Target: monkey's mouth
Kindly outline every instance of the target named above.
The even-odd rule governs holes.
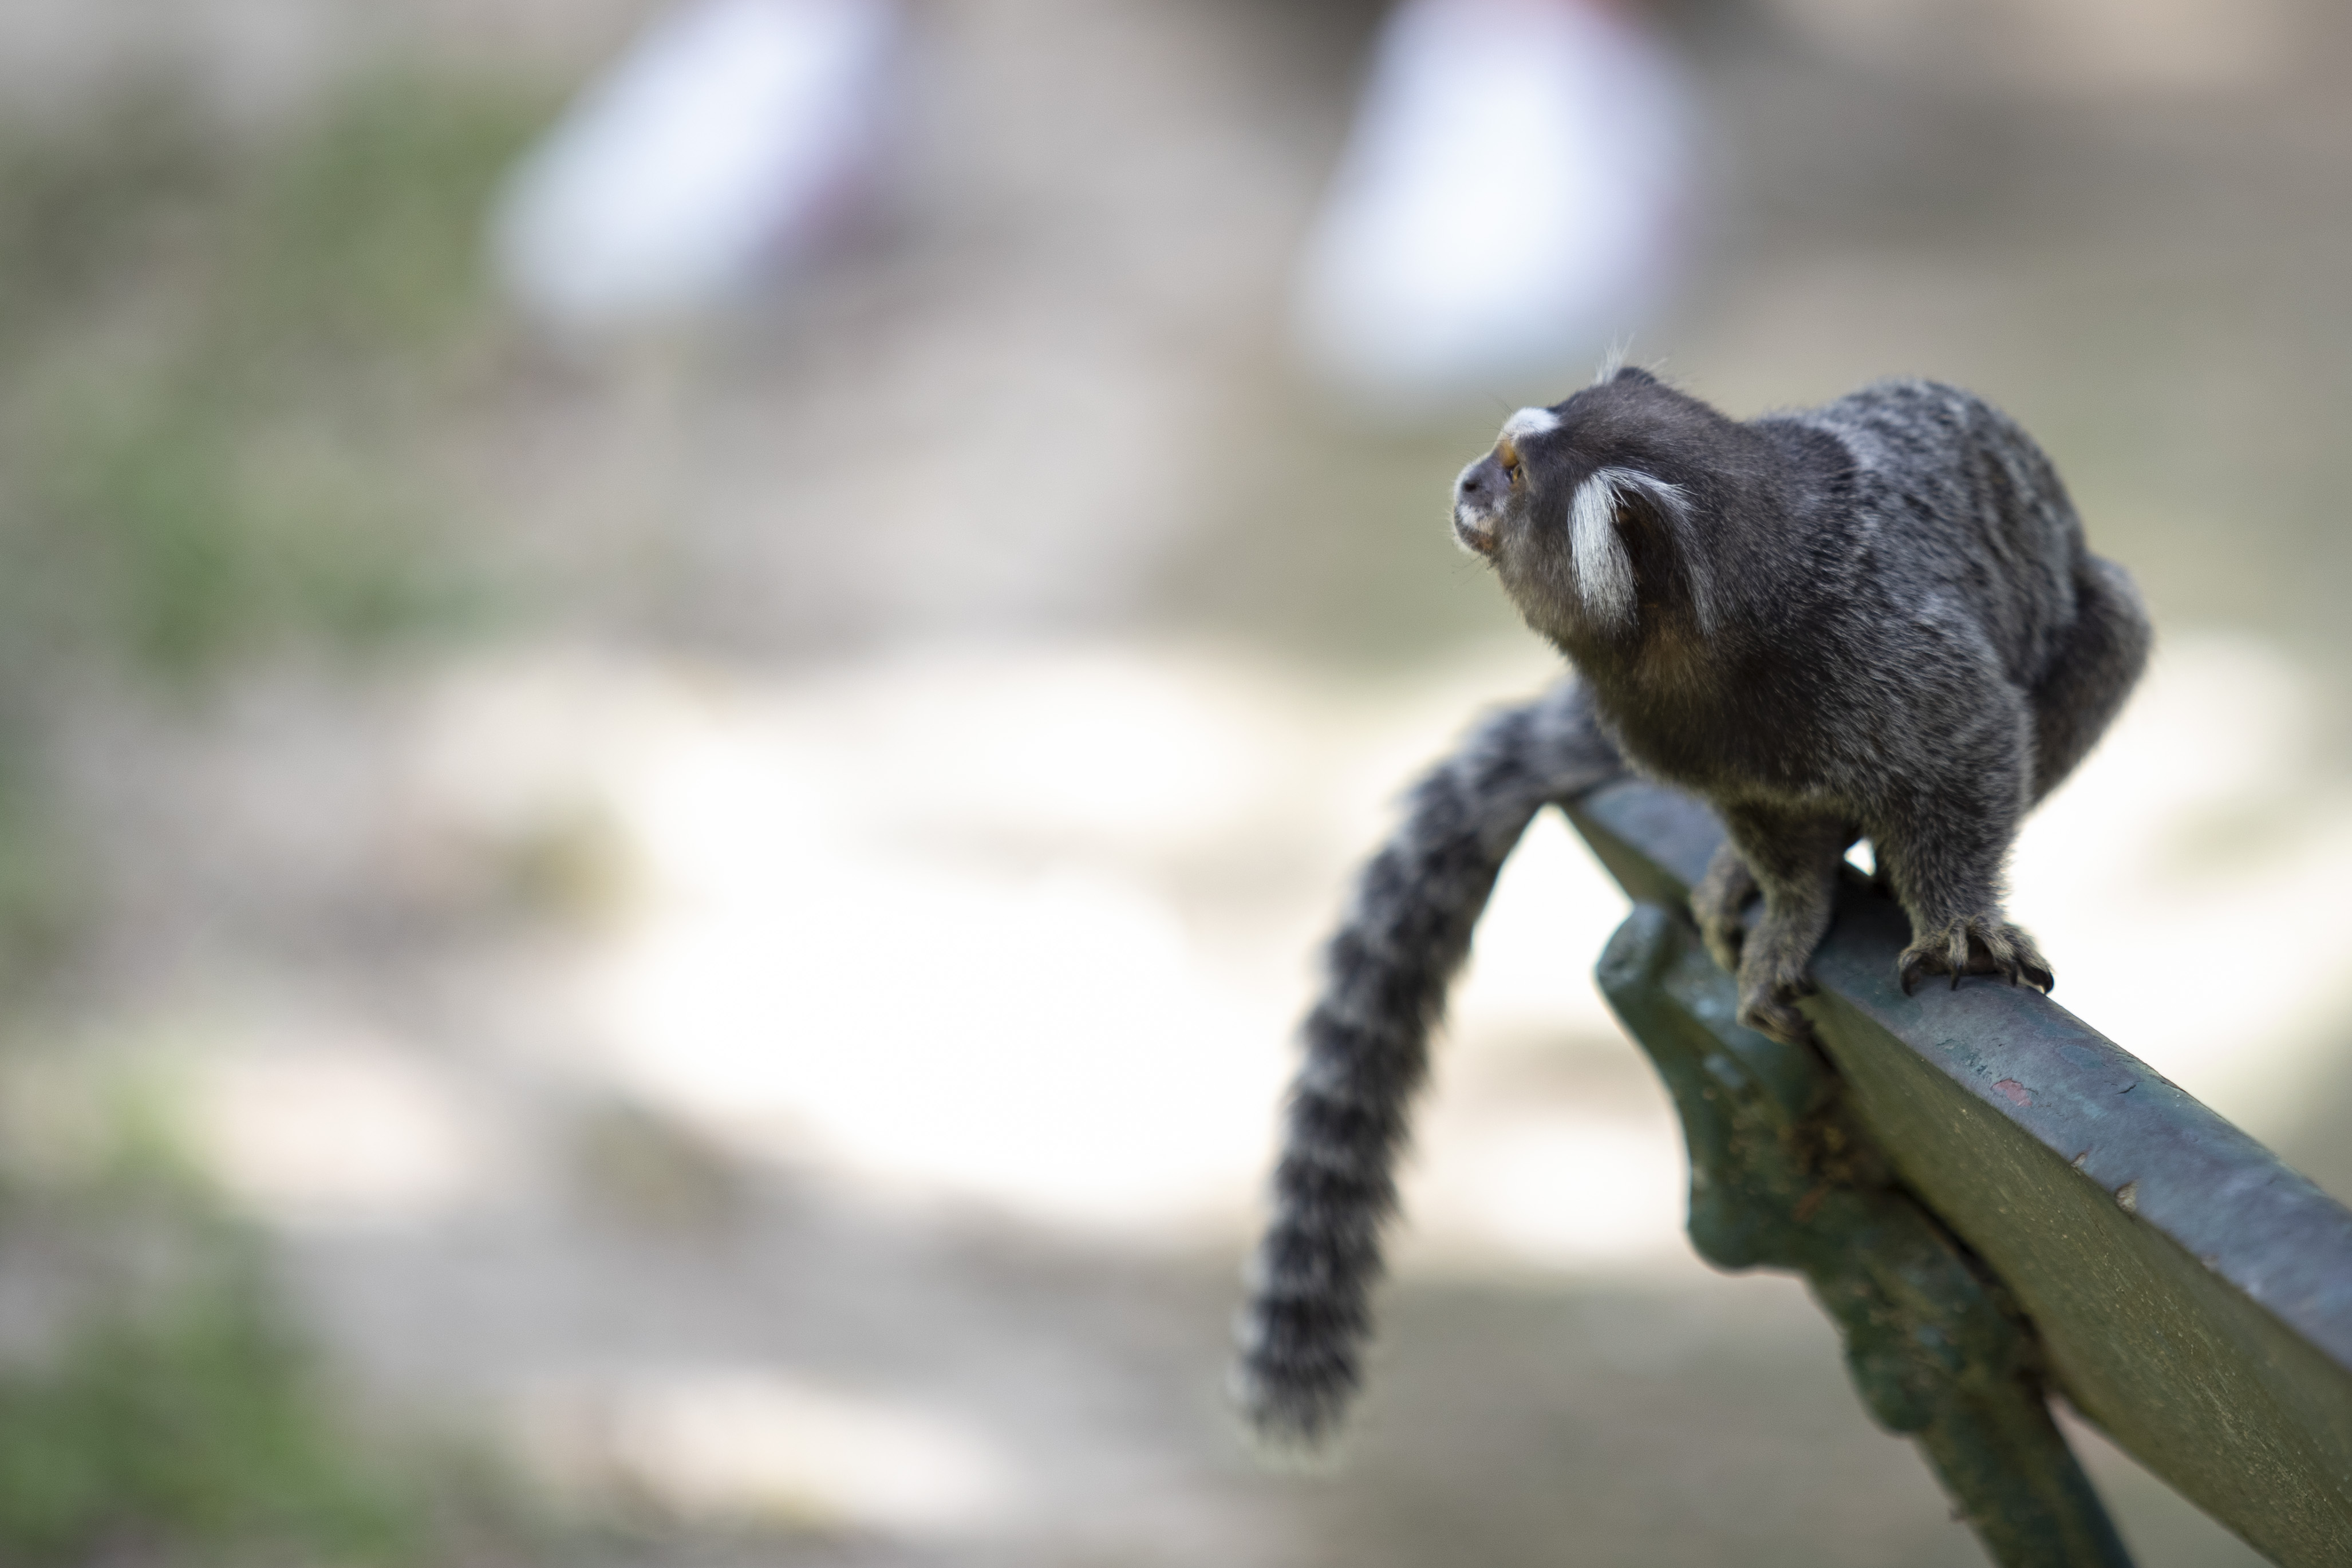
[[[1482,558],[1491,557],[1497,544],[1496,519],[1492,517],[1474,512],[1466,506],[1457,505],[1453,513],[1453,532],[1458,545],[1465,550]]]

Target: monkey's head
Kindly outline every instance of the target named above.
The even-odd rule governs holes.
[[[1720,458],[1738,428],[1701,402],[1665,386],[1646,371],[1626,367],[1551,408],[1523,408],[1506,420],[1494,450],[1465,468],[1455,484],[1453,528],[1460,546],[1489,562],[1531,626],[1573,653],[1629,643],[1672,617],[1685,617],[1700,636],[1711,632],[1714,614],[1705,549],[1705,516],[1725,480]]]

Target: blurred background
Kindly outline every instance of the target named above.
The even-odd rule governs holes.
[[[0,0],[0,1562],[31,1564],[1963,1564],[1983,1560],[1908,1446],[1868,1426],[1826,1323],[1790,1281],[1711,1274],[1681,1239],[1682,1149],[1667,1103],[1588,978],[1622,904],[1556,821],[1540,824],[1505,876],[1424,1111],[1370,1395],[1336,1474],[1272,1475],[1246,1456],[1221,1401],[1228,1323],[1314,944],[1402,783],[1485,706],[1538,689],[1555,667],[1445,533],[1447,486],[1512,406],[1565,396],[1613,346],[1743,417],[1903,372],[1960,382],[2011,410],[2055,455],[2099,548],[2138,575],[2164,643],[2118,731],[2025,835],[2011,906],[2060,960],[2069,1008],[2352,1197],[2352,971],[2340,963],[2352,848],[2347,415],[2352,417],[2352,15],[2322,0]],[[2252,1556],[2085,1431],[2079,1437],[2143,1563],[2242,1564]]]

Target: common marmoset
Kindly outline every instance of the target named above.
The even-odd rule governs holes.
[[[1883,381],[1820,408],[1738,423],[1640,370],[1611,368],[1596,384],[1548,409],[1521,409],[1456,482],[1452,528],[1462,546],[1489,562],[1529,624],[1567,655],[1578,675],[1538,702],[1496,715],[1413,790],[1402,827],[1360,873],[1349,914],[1325,951],[1323,991],[1303,1027],[1305,1057],[1289,1098],[1270,1228],[1255,1259],[1236,1375],[1243,1409],[1267,1440],[1313,1444],[1330,1433],[1356,1384],[1410,1100],[1426,1073],[1426,1041],[1501,864],[1538,808],[1588,790],[1625,766],[1706,800],[1728,835],[1692,899],[1709,951],[1737,976],[1742,1022],[1786,1040],[1805,1038],[1806,966],[1829,924],[1838,864],[1857,838],[1871,841],[1880,877],[1909,914],[1914,939],[1898,962],[1906,990],[1923,975],[1989,974],[2050,988],[2052,968],[2000,906],[2003,865],[2021,816],[2078,763],[2116,713],[2145,663],[2151,632],[2130,579],[2086,549],[2080,523],[2048,458],[2012,421],[1973,394],[1924,381]]]

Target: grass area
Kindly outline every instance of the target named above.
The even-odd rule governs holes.
[[[431,434],[504,331],[481,267],[480,220],[498,180],[545,112],[534,94],[398,76],[355,86],[308,124],[256,144],[205,128],[187,107],[149,92],[125,99],[69,129],[0,134],[0,576],[17,583],[18,617],[84,657],[119,658],[144,674],[185,681],[295,636],[362,648],[462,615],[466,595],[442,559],[463,524],[431,481]]]
[[[470,624],[488,600],[457,560],[467,522],[435,478],[435,443],[498,361],[508,332],[483,273],[480,220],[499,180],[550,107],[532,90],[405,73],[355,83],[301,125],[232,134],[165,89],[131,90],[66,124],[0,125],[0,976],[15,981],[70,939],[78,893],[72,865],[46,828],[39,759],[48,725],[90,683],[133,683],[175,699],[194,697],[244,662],[296,649],[352,656]],[[161,1139],[130,1130],[93,1173],[0,1181],[0,1246],[70,1285],[71,1306],[37,1359],[0,1368],[0,1563],[410,1563],[505,1560],[520,1538],[480,1467],[423,1458],[357,1432],[275,1296],[264,1249]]]
[[[548,113],[549,96],[530,89],[405,73],[357,81],[304,121],[268,134],[227,131],[168,90],[141,87],[64,123],[0,124],[0,975],[13,980],[51,955],[74,922],[73,876],[40,822],[38,760],[45,724],[95,679],[193,695],[241,663],[297,648],[352,657],[470,627],[489,615],[494,597],[461,559],[470,521],[436,475],[437,445],[490,380],[509,337],[483,265],[482,218],[502,174]]]
[[[278,1319],[246,1246],[236,1245],[139,1311],[115,1307],[78,1328],[52,1364],[0,1378],[0,1560],[29,1565],[107,1561],[127,1551],[153,1555],[167,1548],[191,1558],[386,1563],[423,1561],[424,1529],[393,1470],[373,1466],[334,1423],[306,1354]]]
[[[531,1560],[543,1531],[494,1466],[361,1429],[273,1291],[267,1249],[177,1148],[164,1099],[145,1081],[131,1092],[98,1093],[88,1133],[32,1176],[20,1156],[0,1178],[0,1259],[37,1271],[55,1291],[42,1354],[0,1367],[0,1563],[36,1568],[94,1563],[404,1565]]]

